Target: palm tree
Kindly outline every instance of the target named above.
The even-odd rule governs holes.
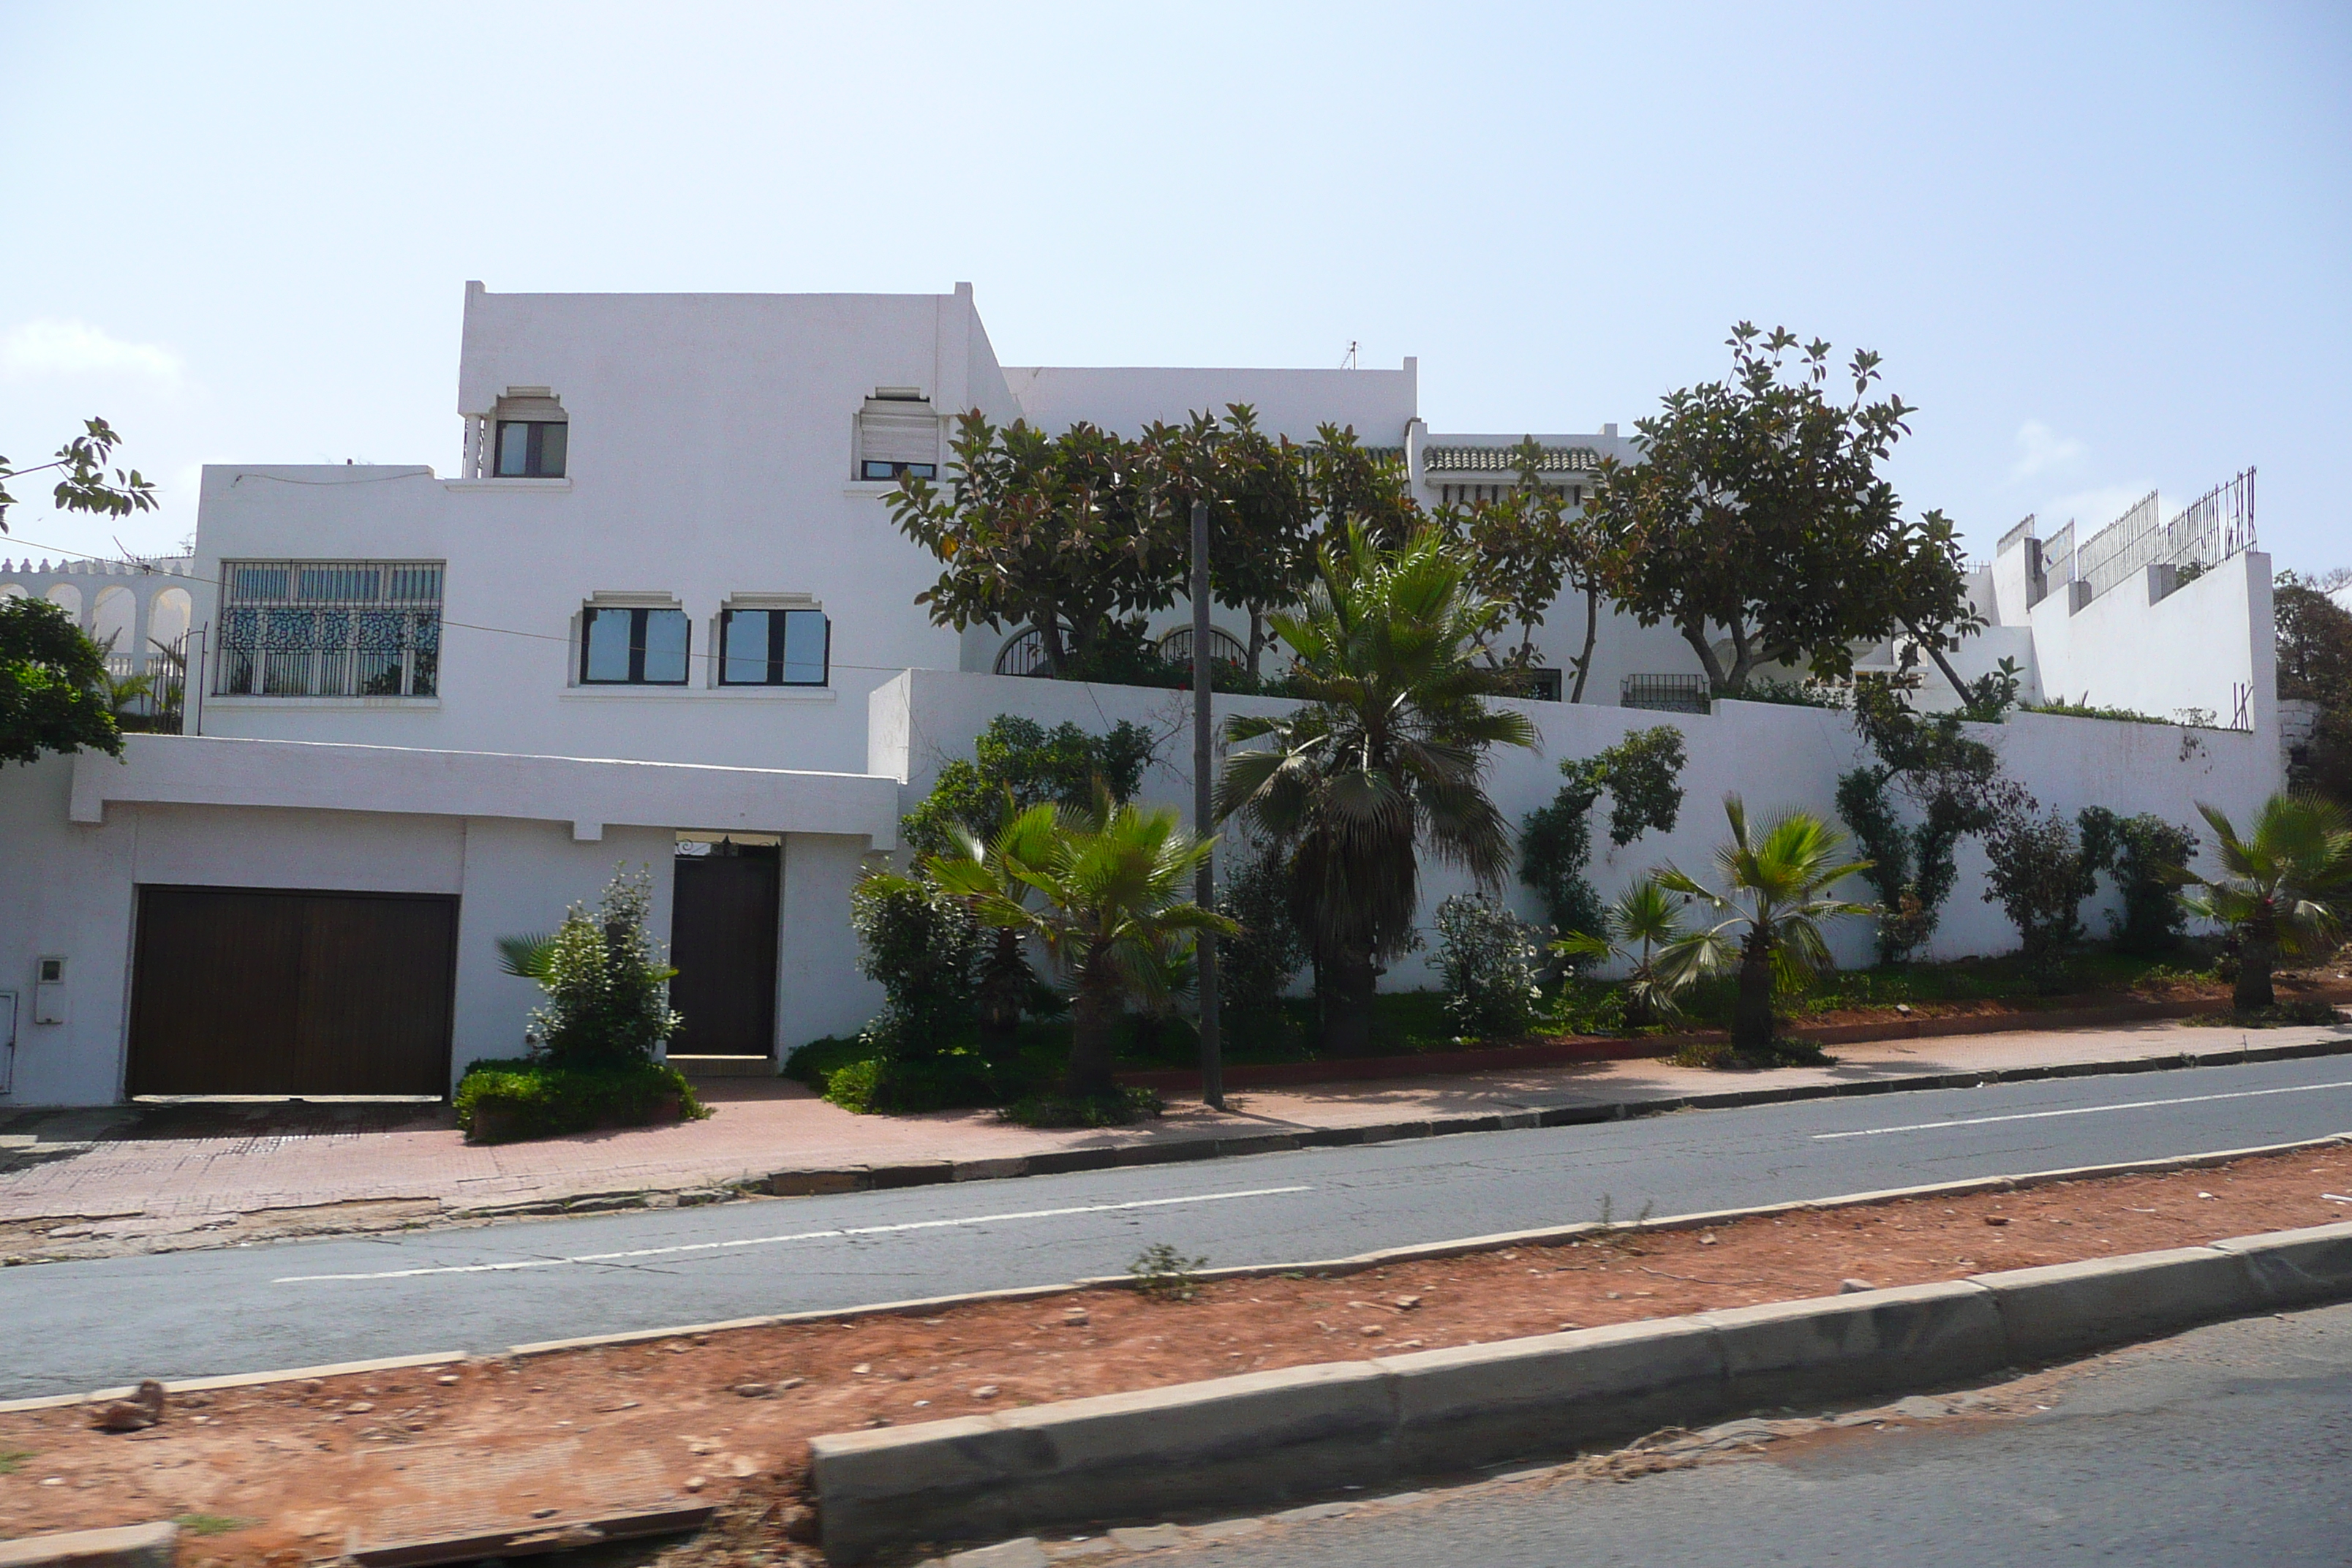
[[[1625,1022],[1636,1028],[1674,1018],[1680,1012],[1676,998],[1679,986],[1668,984],[1656,969],[1657,955],[1685,937],[1680,906],[1673,893],[1653,876],[1641,879],[1628,887],[1603,916],[1606,937],[1578,931],[1549,944],[1552,952],[1565,956],[1630,960],[1633,968],[1625,987]]]
[[[958,858],[987,872],[997,892],[1014,904],[1026,905],[1032,888],[1019,877],[1020,868],[1045,863],[1050,857],[1055,820],[1050,812],[1020,811],[1009,786],[1003,791],[995,830],[985,839],[957,823],[951,835],[961,854]],[[991,942],[980,961],[974,997],[981,1037],[999,1053],[1011,1048],[1035,976],[1023,950],[1023,931],[1017,924],[995,922]]]
[[[1537,731],[1521,711],[1489,707],[1485,699],[1512,690],[1514,674],[1475,662],[1500,613],[1469,586],[1467,565],[1434,530],[1423,529],[1393,552],[1379,549],[1362,526],[1352,524],[1319,553],[1318,577],[1299,612],[1269,616],[1276,634],[1297,655],[1288,680],[1307,705],[1284,716],[1235,716],[1224,728],[1229,742],[1271,740],[1270,748],[1229,755],[1218,790],[1219,819],[1237,814],[1286,857],[1293,904],[1312,947],[1326,1052],[1359,1056],[1370,1050],[1370,1010],[1379,973],[1411,947],[1418,900],[1417,844],[1493,886],[1511,866],[1510,826],[1483,789],[1486,748],[1496,743],[1534,747]]]
[[[1112,1075],[1116,1026],[1129,1002],[1154,1006],[1171,990],[1171,958],[1201,931],[1232,934],[1234,924],[1182,896],[1211,846],[1181,829],[1175,811],[1111,805],[1100,795],[1093,813],[1066,813],[1052,803],[1030,808],[999,835],[1009,849],[998,865],[967,853],[931,858],[927,868],[941,888],[969,899],[982,921],[1035,937],[1072,988],[1073,1038],[1064,1092],[1075,1100],[1103,1099],[1118,1092]],[[1032,889],[1043,899],[1034,906],[1025,895]]]
[[[2239,967],[2232,1004],[2241,1012],[2254,1012],[2275,1005],[2272,972],[2280,957],[2319,954],[2340,931],[2340,921],[2330,904],[2352,889],[2352,822],[2340,805],[2315,795],[2283,794],[2272,795],[2256,813],[2250,837],[2241,840],[2227,816],[2215,807],[2200,802],[2199,810],[2214,830],[2222,876],[2212,879],[2179,871],[2180,879],[2202,889],[2183,898],[2193,912],[2232,927],[2240,938]]]
[[[1832,965],[1821,922],[1841,916],[1874,914],[1876,906],[1834,898],[1827,890],[1839,881],[1870,868],[1871,861],[1841,861],[1845,837],[1809,812],[1790,812],[1765,826],[1760,837],[1752,834],[1741,797],[1733,793],[1724,798],[1733,838],[1714,852],[1724,890],[1709,889],[1671,865],[1656,874],[1662,889],[1703,899],[1724,918],[1710,928],[1682,938],[1668,948],[1657,965],[1661,981],[1675,990],[1701,976],[1736,968],[1738,989],[1731,1030],[1733,1050],[1748,1056],[1769,1055],[1775,1037],[1772,994],[1775,977],[1793,979]]]

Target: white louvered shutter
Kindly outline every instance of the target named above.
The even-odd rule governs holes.
[[[939,421],[929,401],[867,399],[858,419],[861,474],[865,461],[936,465],[939,460]]]

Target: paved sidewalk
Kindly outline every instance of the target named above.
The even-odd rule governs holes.
[[[1132,1129],[1041,1131],[1002,1123],[987,1111],[899,1118],[850,1116],[787,1079],[717,1080],[699,1086],[717,1113],[703,1122],[484,1147],[467,1146],[442,1107],[219,1107],[29,1112],[0,1120],[0,1159],[17,1167],[0,1178],[0,1252],[71,1243],[184,1246],[278,1234],[421,1223],[488,1210],[639,1194],[667,1203],[747,1182],[773,1191],[832,1190],[1192,1157],[1283,1144],[1467,1130],[1496,1121],[1592,1120],[1690,1100],[1854,1090],[1944,1076],[2117,1070],[2163,1058],[2352,1048],[2352,1025],[2251,1031],[2156,1022],[2104,1028],[1874,1042],[1840,1047],[1834,1066],[1746,1074],[1678,1068],[1655,1060],[1602,1062],[1460,1076],[1257,1089],[1232,1096],[1227,1112],[1177,1100],[1161,1121]],[[255,1229],[256,1215],[284,1220]]]

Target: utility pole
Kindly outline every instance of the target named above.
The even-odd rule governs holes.
[[[1194,719],[1195,831],[1213,844],[1213,734],[1208,505],[1198,498],[1192,502],[1192,597]],[[1199,997],[1202,1089],[1203,1102],[1221,1110],[1224,1108],[1219,1022],[1216,939],[1213,932],[1202,931],[1196,944]],[[1213,848],[1197,871],[1196,901],[1203,910],[1213,909],[1215,881]]]

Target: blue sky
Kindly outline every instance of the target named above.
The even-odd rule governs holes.
[[[2352,5],[1412,6],[149,6],[0,3],[0,452],[28,463],[102,411],[169,498],[162,514],[118,525],[62,518],[40,497],[11,512],[15,539],[95,551],[165,548],[190,531],[203,461],[417,461],[456,466],[456,353],[464,279],[503,290],[941,290],[968,279],[1006,363],[1337,365],[1352,341],[1368,365],[1420,356],[1423,414],[1440,430],[1591,429],[1652,412],[1664,391],[1722,373],[1727,328],[1744,317],[1883,353],[1891,386],[1921,408],[1892,472],[1910,508],[1943,507],[1980,552],[2026,511],[2095,528],[2153,487],[2172,510],[2241,467],[2258,465],[2261,538],[2284,567],[2352,564]]]

